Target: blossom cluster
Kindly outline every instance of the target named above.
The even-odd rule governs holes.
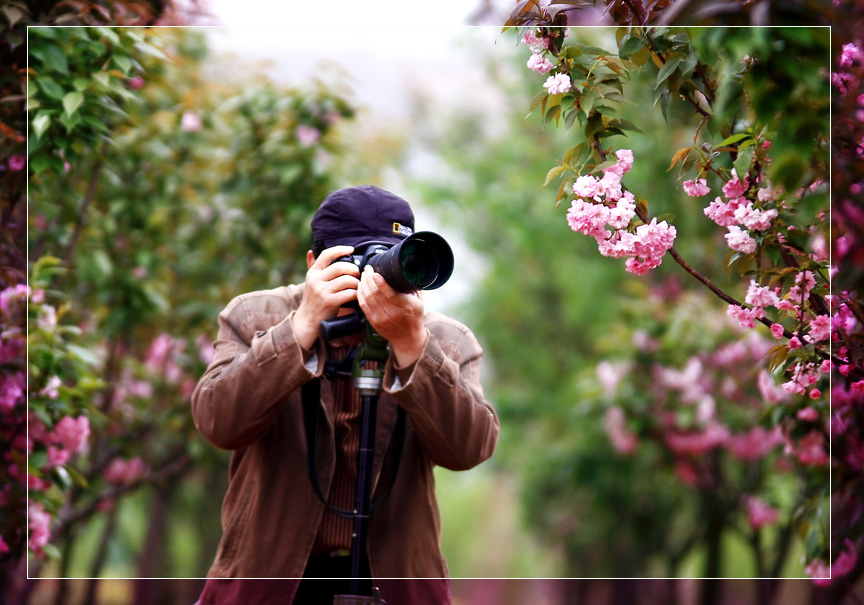
[[[643,334],[634,335],[635,347],[655,360],[641,371],[635,364],[640,362],[601,362],[595,369],[605,397],[616,402],[606,409],[603,425],[611,446],[622,455],[633,455],[639,448],[642,439],[656,442],[671,454],[671,469],[683,484],[703,489],[716,487],[716,475],[711,469],[712,452],[726,452],[730,462],[746,468],[768,459],[774,465],[785,455],[794,455],[800,452],[783,451],[783,446],[789,443],[780,426],[766,428],[758,425],[742,426],[741,419],[749,415],[754,422],[768,397],[781,401],[789,398],[789,394],[776,386],[765,368],[759,370],[758,388],[754,388],[752,377],[754,365],[762,363],[773,342],[755,332],[748,332],[744,337],[713,350],[696,353],[680,365],[663,363],[663,345]],[[728,485],[725,489],[741,489],[737,503],[741,519],[755,530],[778,522],[782,515],[770,495],[762,495],[759,485]],[[651,405],[649,409],[629,409],[625,399],[616,401],[620,383],[633,380],[637,389],[649,388]],[[631,414],[647,415],[651,419],[648,430],[634,431],[629,424]],[[801,455],[816,456],[816,443],[799,447]]]
[[[746,174],[742,181],[733,167],[731,172],[732,177],[722,188],[726,201],[719,196],[704,209],[704,214],[720,226],[727,227],[728,232],[725,237],[730,248],[743,253],[755,253],[757,244],[751,232],[768,230],[779,213],[774,207],[766,209],[754,206],[754,202],[744,196],[751,186]],[[683,182],[683,188],[688,195],[695,197],[706,195],[711,191],[705,178],[694,181],[690,180]],[[757,189],[756,198],[762,207],[776,200],[778,193],[769,186]]]
[[[53,402],[63,397],[63,380],[55,374],[31,381],[29,393],[24,371],[16,369],[23,354],[24,333],[23,328],[29,303],[37,321],[30,323],[30,329],[53,332],[57,325],[57,315],[54,307],[46,303],[46,295],[44,290],[19,283],[0,292],[0,318],[3,324],[3,335],[0,341],[0,363],[10,370],[0,376],[2,391],[0,398],[0,436],[11,446],[5,453],[3,475],[8,479],[0,490],[0,505],[5,506],[23,499],[25,490],[33,494],[49,490],[54,484],[47,478],[51,469],[68,465],[75,455],[86,450],[91,431],[89,419],[84,415],[60,415],[55,412]],[[42,502],[32,499],[28,503],[29,523],[27,545],[38,557],[43,556],[45,547],[50,537],[51,513]],[[32,411],[28,414],[25,408],[28,394],[32,404],[41,402],[50,419],[51,428],[45,425],[39,415]],[[27,463],[28,456],[39,452],[40,465],[30,467]],[[10,548],[7,540],[0,535],[0,551]]]
[[[617,162],[604,170],[602,178],[587,175],[579,176],[572,187],[575,197],[567,213],[567,221],[572,230],[595,238],[601,255],[616,258],[628,257],[625,266],[627,271],[641,275],[660,265],[664,255],[672,246],[677,233],[676,228],[654,218],[651,222],[638,225],[633,231],[629,229],[636,212],[635,198],[631,192],[623,189],[621,182],[622,176],[632,168],[634,158],[631,150],[621,149],[616,152]]]

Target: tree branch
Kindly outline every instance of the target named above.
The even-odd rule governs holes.
[[[89,179],[86,193],[77,217],[74,231],[66,250],[63,255],[63,263],[68,266],[71,261],[72,255],[77,245],[85,221],[88,208],[95,196],[99,177],[102,169],[105,163],[102,158],[107,150],[104,146],[99,159],[94,166]]]

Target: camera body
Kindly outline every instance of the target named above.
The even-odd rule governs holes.
[[[451,276],[454,264],[452,250],[442,237],[432,232],[419,232],[411,235],[397,244],[391,245],[373,243],[358,247],[353,254],[341,257],[332,262],[348,262],[357,266],[362,272],[368,264],[386,280],[389,285],[399,292],[408,293],[423,289],[436,289],[445,283]]]
[[[442,237],[432,232],[419,232],[411,235],[397,244],[391,245],[372,243],[355,247],[355,253],[337,258],[332,262],[346,262],[356,265],[362,273],[366,266],[370,266],[385,279],[390,286],[399,292],[408,293],[423,289],[436,289],[445,283],[451,276],[454,264],[452,250]],[[356,313],[323,321],[320,326],[320,333],[323,339],[327,341],[357,333],[365,328],[366,318],[360,310]],[[359,305],[355,302],[351,306],[359,309]]]

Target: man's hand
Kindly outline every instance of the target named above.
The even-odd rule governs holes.
[[[302,301],[293,319],[295,338],[302,348],[310,350],[318,337],[320,323],[337,315],[339,307],[357,298],[359,268],[351,263],[343,262],[332,263],[335,259],[353,253],[353,246],[336,246],[325,250],[311,263],[311,255],[307,262],[310,266],[305,279],[305,289]]]
[[[419,359],[426,344],[427,334],[423,321],[424,308],[420,291],[409,294],[398,292],[389,285],[384,278],[367,265],[363,272],[357,292],[357,299],[369,322],[383,338],[389,342],[399,367],[408,367]]]

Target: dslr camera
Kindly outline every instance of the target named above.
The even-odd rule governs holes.
[[[376,244],[358,246],[353,254],[337,258],[332,262],[348,262],[357,266],[361,273],[368,264],[376,273],[380,274],[394,290],[405,293],[421,290],[437,289],[449,280],[453,270],[454,260],[451,248],[444,238],[433,232],[426,231],[414,233],[396,245]],[[366,320],[359,310],[355,314],[330,319],[321,323],[320,333],[324,340],[330,340],[356,333],[364,328]]]

